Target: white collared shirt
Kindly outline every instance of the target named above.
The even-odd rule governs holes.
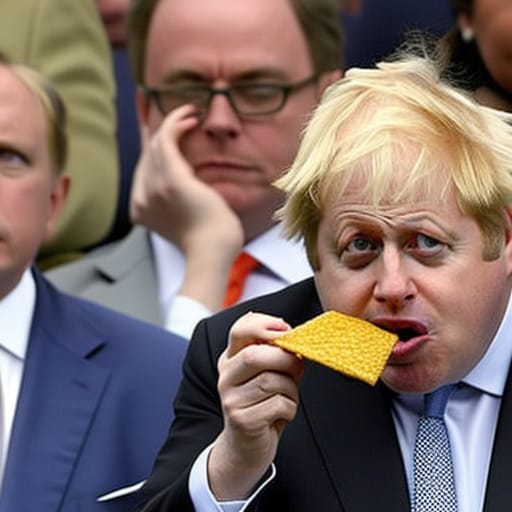
[[[281,234],[281,225],[275,225],[258,237],[249,242],[243,249],[262,264],[247,278],[241,299],[243,301],[264,294],[273,292],[306,278],[312,276],[312,270],[307,259],[306,252],[302,242],[290,241],[285,239]],[[189,298],[177,295],[182,284],[185,272],[185,258],[179,249],[157,234],[151,232],[151,240],[156,264],[157,280],[159,287],[159,300],[165,327],[169,330],[177,333],[189,339],[197,322],[203,318],[210,316],[212,312],[196,301]]]
[[[36,291],[35,282],[30,270],[26,270],[17,286],[4,298],[0,300],[0,407],[0,429],[1,435],[0,482],[2,482],[11,434],[22,378],[36,298]]]

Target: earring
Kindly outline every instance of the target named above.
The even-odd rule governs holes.
[[[464,27],[466,28],[462,29],[461,34],[462,39],[465,43],[469,43],[473,41],[474,39],[474,32],[472,28],[470,27]]]

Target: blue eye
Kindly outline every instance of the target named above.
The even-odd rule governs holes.
[[[417,245],[419,249],[427,250],[431,250],[439,248],[442,244],[436,239],[421,233],[417,235],[416,239],[417,241]]]
[[[340,260],[346,267],[354,270],[362,268],[369,264],[378,255],[380,248],[374,241],[362,235],[358,235],[349,241],[347,245],[343,249],[340,254]]]
[[[375,245],[372,241],[365,237],[356,237],[350,242],[346,248],[346,251],[351,252],[361,252],[372,251],[376,249]]]
[[[436,258],[441,256],[445,253],[447,246],[445,243],[437,239],[422,233],[416,233],[406,247],[406,249],[420,258]]]

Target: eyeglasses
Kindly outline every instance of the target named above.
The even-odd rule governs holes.
[[[214,96],[221,95],[226,97],[234,111],[241,117],[253,117],[276,113],[283,108],[291,94],[317,81],[317,74],[296,83],[283,84],[257,83],[242,83],[224,88],[214,88],[201,84],[178,84],[160,88],[142,87],[148,99],[154,100],[161,114],[165,116],[174,109],[185,104],[194,104],[202,116],[206,113]]]

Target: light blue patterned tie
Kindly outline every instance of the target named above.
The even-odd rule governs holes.
[[[453,384],[442,387],[431,393],[425,395],[424,415],[418,421],[414,454],[414,490],[412,502],[412,512],[457,512],[457,500],[452,459],[449,439],[447,429],[443,417],[448,398],[457,385]]]

